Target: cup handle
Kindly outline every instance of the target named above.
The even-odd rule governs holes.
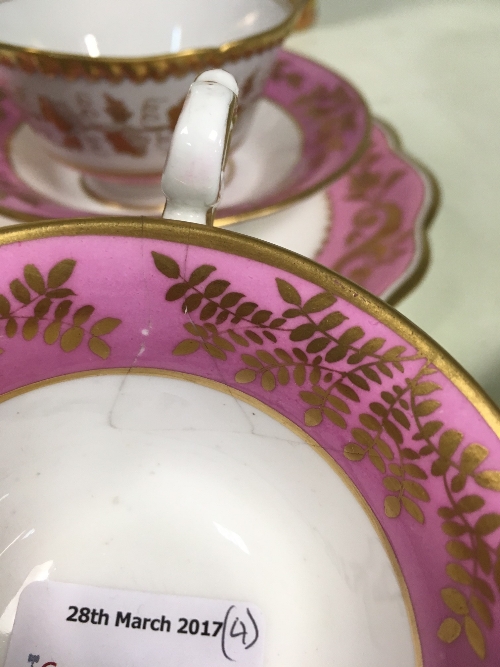
[[[162,189],[167,199],[162,218],[212,225],[216,206],[220,197],[223,179],[223,173],[237,103],[238,87],[232,75],[222,70],[212,70],[201,74],[191,86],[173,134],[162,178]]]

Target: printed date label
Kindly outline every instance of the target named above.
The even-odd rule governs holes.
[[[46,581],[29,584],[21,595],[9,646],[5,667],[87,667],[91,664],[95,667],[144,667],[181,667],[185,665],[192,667],[263,667],[263,615],[255,605],[239,602],[190,597],[150,594]]]

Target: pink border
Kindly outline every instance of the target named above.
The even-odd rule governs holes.
[[[423,240],[427,219],[435,203],[431,184],[426,176],[403,155],[399,153],[388,133],[381,125],[374,124],[369,148],[347,175],[332,185],[327,191],[332,213],[332,227],[321,250],[314,259],[320,263],[361,285],[374,294],[388,298],[411,274],[423,258],[425,247]]]
[[[498,437],[463,393],[425,358],[426,350],[415,348],[387,326],[341,297],[343,283],[328,271],[316,278],[331,286],[327,292],[302,277],[258,261],[224,252],[172,241],[122,237],[80,236],[31,240],[0,247],[1,286],[12,315],[1,298],[1,393],[58,375],[107,368],[163,368],[202,376],[241,390],[267,404],[308,432],[338,463],[362,493],[387,534],[402,569],[415,612],[425,665],[453,667],[495,666],[500,652],[500,577],[500,543],[495,516],[500,516],[500,450]],[[346,353],[328,362],[328,355],[308,349],[314,338],[329,337],[328,349],[346,348]],[[441,508],[462,506],[470,496],[481,498],[481,507],[445,518]],[[334,402],[328,404],[332,419],[318,407],[326,387],[338,381]],[[484,582],[479,586],[449,577],[450,563]],[[218,232],[245,254],[246,241],[231,233]],[[375,422],[386,447],[368,443]],[[47,326],[62,323],[55,339],[45,340]],[[471,533],[446,532],[463,519]],[[58,317],[56,307],[64,300],[72,302],[70,311]],[[19,322],[19,330],[10,339],[7,334],[9,318]],[[410,408],[396,397],[399,392],[416,403]],[[385,480],[398,478],[404,486],[398,491]],[[44,298],[51,301],[48,312],[36,307]],[[301,383],[295,370],[302,362],[306,370]],[[406,466],[407,472],[389,472],[390,465]],[[254,304],[246,314],[236,309],[244,303]],[[186,225],[196,231],[192,237],[198,240],[205,230]],[[489,552],[487,558],[479,553],[479,544]],[[408,502],[388,501],[389,497],[406,498]],[[229,314],[224,321],[219,316],[225,308]],[[297,273],[301,272],[302,260],[297,260]],[[461,542],[462,552],[451,546]],[[91,337],[104,343],[90,344]],[[362,367],[372,370],[363,376]]]

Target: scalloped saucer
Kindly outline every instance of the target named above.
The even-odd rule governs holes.
[[[299,255],[233,232],[191,224],[126,217],[52,222],[0,229],[0,406],[2,463],[0,489],[0,659],[17,644],[10,639],[19,599],[54,582],[124,590],[240,601],[259,606],[267,625],[263,637],[264,664],[276,667],[416,667],[497,667],[500,645],[500,412],[465,373],[439,346],[389,306],[347,280]],[[39,663],[76,664],[64,651],[77,645],[82,664],[98,664],[103,641],[120,643],[120,633],[104,635],[90,623],[64,646],[57,641]],[[61,614],[32,614],[33,651],[45,628],[66,617]],[[147,632],[137,634],[138,656],[149,647]],[[26,662],[27,646],[8,664]],[[168,636],[159,636],[168,666]]]
[[[266,218],[239,223],[234,229],[247,235],[270,242],[308,257],[345,276],[392,304],[396,303],[415,287],[424,274],[429,260],[429,245],[426,231],[434,217],[439,204],[439,188],[431,172],[407,154],[393,128],[379,120],[374,120],[369,147],[347,174],[318,194],[301,203]]]

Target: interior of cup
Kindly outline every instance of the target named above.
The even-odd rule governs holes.
[[[243,39],[268,31],[282,23],[291,15],[297,2],[293,0],[232,0],[228,3],[223,0],[212,0],[205,2],[190,0],[179,2],[156,0],[145,0],[139,4],[131,0],[116,3],[97,0],[65,2],[61,0],[16,0],[12,2],[0,3],[0,42],[39,50],[97,57],[136,57],[172,53],[188,49],[217,47],[224,43]]]
[[[0,651],[5,651],[20,593],[30,582],[48,579],[96,586],[246,601],[260,606],[266,621],[266,665],[282,666],[350,664],[354,667],[432,664],[437,654],[445,667],[470,667],[498,654],[500,613],[495,601],[496,536],[500,483],[499,415],[460,370],[436,347],[384,304],[322,267],[272,246],[230,233],[187,224],[115,219],[53,223],[8,229],[0,236],[1,399],[3,470],[0,508],[3,552],[0,562]],[[469,528],[450,538],[447,516]]]

